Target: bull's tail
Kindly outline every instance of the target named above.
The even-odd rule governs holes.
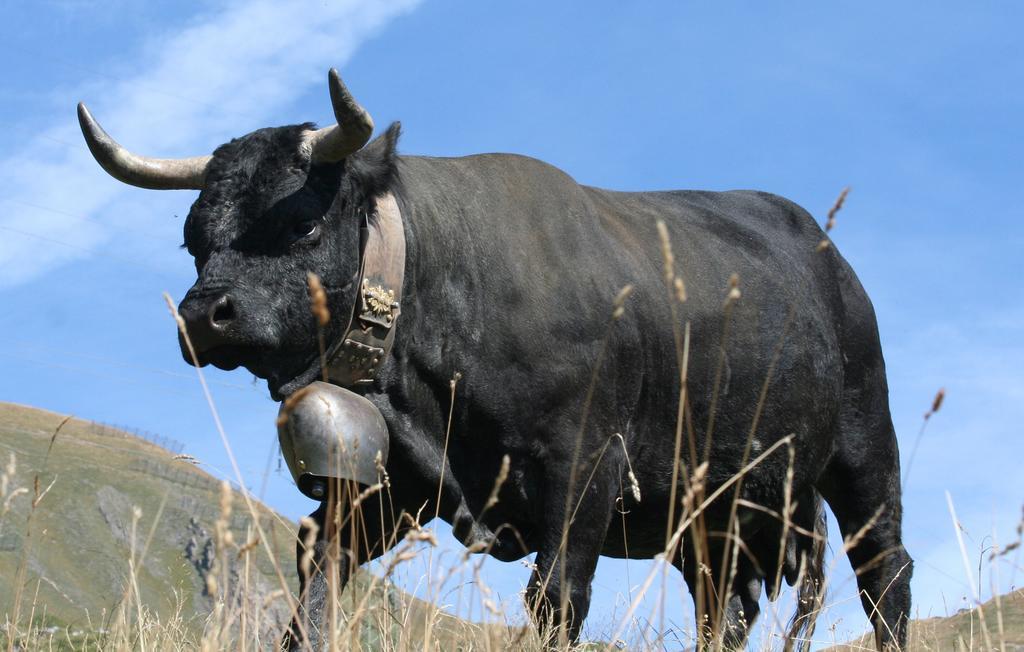
[[[814,532],[813,537],[797,533],[792,535],[796,549],[795,559],[797,564],[796,572],[797,596],[796,610],[788,626],[784,651],[789,652],[794,649],[803,652],[808,652],[816,621],[824,602],[824,559],[827,540],[827,528],[825,511],[821,495],[814,491],[812,504],[803,509],[798,507],[798,512],[805,513],[806,519],[795,518],[796,524]]]

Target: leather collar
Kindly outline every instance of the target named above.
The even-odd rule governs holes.
[[[401,214],[393,193],[387,192],[375,198],[375,220],[365,216],[361,231],[361,258],[356,300],[348,326],[339,340],[327,354],[327,374],[330,382],[343,387],[353,387],[371,384],[377,371],[389,353],[395,337],[395,327],[399,313],[404,276],[406,243]]]

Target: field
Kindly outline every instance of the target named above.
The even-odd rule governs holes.
[[[984,650],[995,649],[1004,652],[1024,652],[1024,590],[1017,590],[983,604],[982,609],[989,631],[990,647],[986,640],[977,610],[963,610],[951,616],[930,618],[913,621],[910,628],[909,649],[913,652],[926,652]],[[875,649],[871,638],[866,636],[855,641],[829,648],[829,652],[850,652]]]
[[[120,430],[14,404],[0,404],[0,454],[4,455],[0,506],[0,601],[7,649],[145,649],[166,650],[273,649],[288,620],[298,580],[292,565],[295,525],[257,502],[250,511],[240,493],[206,473],[190,459]],[[408,595],[382,578],[362,572],[340,600],[336,639],[339,648],[364,650],[541,649],[541,642],[535,631],[492,610],[489,624],[468,622]],[[911,650],[989,650],[977,610],[965,610],[948,617],[917,620],[911,626]],[[998,650],[1024,650],[1024,591],[1015,591],[983,606],[989,640]],[[828,603],[822,610],[815,647],[828,645]],[[838,651],[874,649],[872,640],[867,637],[828,649]],[[775,649],[776,632],[761,632],[752,645],[759,649]],[[579,645],[580,649],[603,649],[622,646],[593,641]],[[673,647],[667,641],[628,644],[628,647]],[[404,561],[401,544],[390,569]],[[259,540],[253,512],[267,541]]]
[[[0,639],[10,635],[27,649],[265,649],[274,647],[291,616],[285,593],[298,589],[293,560],[296,525],[259,503],[254,506],[267,541],[259,541],[252,517],[238,491],[223,485],[188,459],[123,431],[19,405],[0,403],[0,450],[3,478],[0,508],[0,610],[6,625]],[[522,631],[468,624],[396,590],[392,585],[361,574],[345,598],[361,607],[363,615],[350,630],[351,641],[357,648],[419,647],[430,622],[430,639],[440,644],[459,638],[476,640]]]

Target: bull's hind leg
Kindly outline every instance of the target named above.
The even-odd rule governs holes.
[[[884,367],[879,354],[877,364],[847,370],[847,382],[852,377],[860,381],[854,389],[847,386],[835,450],[819,481],[819,487],[836,517],[845,540],[852,544],[847,554],[856,573],[863,607],[874,627],[878,649],[901,649],[905,646],[911,599],[910,584],[912,561],[902,544],[901,523],[902,516],[899,451],[889,412]]]
[[[736,572],[732,580],[727,604],[724,612],[721,632],[723,648],[730,651],[745,649],[747,639],[760,610],[758,602],[761,593],[763,578],[755,569],[750,559],[742,552],[738,552]]]
[[[711,594],[703,607],[697,604],[697,588],[698,572],[691,542],[687,542],[682,563],[677,559],[673,564],[682,572],[694,603],[695,619],[700,618],[700,614],[704,615],[703,622],[696,622],[697,650],[716,649],[715,639],[721,638],[721,649],[731,652],[744,649],[750,632],[760,612],[759,601],[764,579],[746,553],[738,551],[735,561],[735,571],[729,584],[728,597],[720,618],[711,613],[704,613],[706,609],[714,613],[717,609],[717,600],[724,590],[717,586],[711,587]],[[705,566],[702,581],[709,578],[714,583],[721,575],[721,564],[724,548],[716,542],[709,548],[710,564]],[[719,632],[713,631],[716,625]]]

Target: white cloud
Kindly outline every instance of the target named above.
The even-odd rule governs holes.
[[[357,0],[339,0],[313,5],[295,0],[266,0],[254,2],[239,1],[193,20],[190,24],[152,40],[139,53],[125,53],[124,59],[137,61],[136,72],[112,81],[106,77],[77,89],[67,89],[68,107],[52,120],[55,126],[33,139],[21,150],[0,160],[0,288],[24,283],[64,264],[89,255],[117,234],[119,251],[140,251],[130,241],[139,230],[165,238],[163,251],[174,251],[166,245],[180,238],[180,223],[170,224],[168,211],[181,209],[181,193],[151,193],[140,212],[140,192],[114,182],[101,171],[83,146],[68,145],[82,142],[75,117],[72,91],[84,98],[103,125],[127,148],[151,155],[172,156],[205,153],[222,141],[263,124],[314,84],[326,84],[327,67],[344,65],[361,43],[374,35],[390,20],[415,7],[419,0],[390,0],[368,3]],[[154,243],[140,238],[141,248]],[[296,116],[293,123],[313,116]],[[41,204],[49,211],[28,206]]]

